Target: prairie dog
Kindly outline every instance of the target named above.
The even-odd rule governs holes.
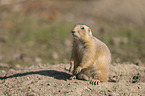
[[[108,68],[111,61],[111,55],[110,51],[107,46],[103,42],[98,39],[94,37],[93,36],[91,30],[88,26],[84,25],[77,25],[72,29],[73,41],[73,45],[71,57],[70,63],[70,67],[69,71],[72,72],[73,76],[77,77],[79,79],[89,80],[94,82],[106,81],[108,80]]]

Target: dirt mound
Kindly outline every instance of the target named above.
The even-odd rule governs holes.
[[[61,64],[57,65],[47,65],[49,66],[43,65],[37,65],[29,67],[19,70],[9,70],[5,79],[1,79],[0,82],[0,96],[16,95],[19,96],[39,96],[37,95],[44,96],[51,96],[55,95],[60,96],[80,96],[78,95],[87,96],[105,96],[105,95],[109,96],[132,95],[136,96],[141,95],[143,96],[145,93],[145,67],[142,67],[131,64],[116,64],[110,65],[110,72],[109,74],[110,82],[103,82],[98,85],[92,85],[88,82],[90,81],[76,80],[68,80],[68,79],[71,75],[68,71],[69,65],[67,64]]]

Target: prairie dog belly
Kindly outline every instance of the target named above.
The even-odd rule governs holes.
[[[74,69],[81,63],[83,55],[84,55],[85,48],[84,47],[80,42],[77,42],[77,45],[74,47],[77,47],[73,49],[75,49],[74,52],[75,58],[74,56],[74,61],[75,67],[74,65],[75,68]]]

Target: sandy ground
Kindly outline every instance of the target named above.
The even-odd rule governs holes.
[[[69,80],[67,79],[71,76],[68,70],[69,66],[68,64],[50,65],[45,65],[39,64],[41,65],[35,65],[18,70],[10,70],[8,71],[5,79],[0,79],[0,96],[55,96],[105,96],[145,96],[145,67],[138,66],[131,64],[114,64],[110,65],[110,70],[109,77],[111,81],[109,82],[102,82],[98,85],[92,85],[88,82],[90,81],[76,80]]]

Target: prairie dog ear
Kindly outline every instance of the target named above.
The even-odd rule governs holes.
[[[88,28],[88,32],[90,36],[92,36],[92,32],[90,28]]]

